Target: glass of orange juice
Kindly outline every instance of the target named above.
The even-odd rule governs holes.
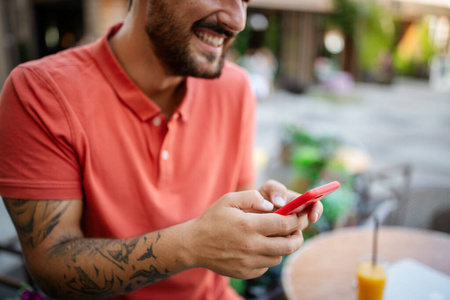
[[[357,266],[356,272],[357,286],[357,290],[358,300],[383,300],[383,294],[387,276],[385,263],[374,263],[369,260],[362,260]]]

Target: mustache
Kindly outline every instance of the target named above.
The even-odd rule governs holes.
[[[235,33],[224,28],[224,27],[217,23],[208,22],[203,20],[198,20],[200,21],[197,21],[193,24],[192,29],[194,30],[198,28],[205,28],[216,32],[219,34],[223,34],[228,38],[233,38],[237,36],[237,33]]]

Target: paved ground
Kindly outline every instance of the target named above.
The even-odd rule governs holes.
[[[256,144],[260,149],[264,149],[270,158],[269,163],[276,163],[280,150],[280,143],[285,125],[293,124],[302,126],[312,133],[337,135],[349,143],[366,150],[372,161],[371,167],[377,169],[388,165],[409,164],[413,167],[413,185],[442,185],[450,187],[450,94],[432,90],[426,81],[398,79],[393,86],[370,84],[357,84],[354,90],[345,97],[339,97],[340,101],[330,101],[325,99],[322,94],[315,91],[300,95],[295,95],[282,91],[276,91],[270,100],[259,103],[258,114],[258,132]],[[271,176],[264,173],[260,179]]]

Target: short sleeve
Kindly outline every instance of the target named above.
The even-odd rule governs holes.
[[[0,100],[0,196],[27,199],[77,199],[82,197],[81,177],[79,163],[73,146],[72,127],[60,95],[58,95],[49,78],[33,69],[19,66],[9,76],[3,88]]]

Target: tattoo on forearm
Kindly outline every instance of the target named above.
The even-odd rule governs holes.
[[[153,265],[152,264],[148,270],[140,270],[134,273],[130,278],[131,280],[134,279],[142,278],[144,280],[145,284],[153,283],[159,280],[169,277],[169,272],[166,268],[164,273],[162,273],[157,270],[157,268]],[[139,284],[140,282],[141,281],[136,282]]]
[[[139,261],[143,261],[150,258],[154,258],[156,261],[157,257],[154,255],[153,250],[153,244],[151,244],[150,248],[147,248],[147,252],[142,255],[142,256],[137,259]]]
[[[165,267],[163,272],[157,268],[157,246],[161,238],[161,234],[159,231],[154,241],[146,236],[123,240],[101,239],[89,239],[71,234],[55,236],[54,240],[55,244],[49,253],[50,256],[55,256],[58,261],[65,261],[64,274],[60,277],[64,280],[60,283],[50,280],[37,277],[41,287],[45,286],[45,290],[55,295],[71,294],[81,298],[92,297],[110,297],[133,291],[133,290],[169,277],[170,271]],[[18,199],[12,199],[6,202],[8,210],[15,224],[17,231],[26,247],[35,248],[42,244],[61,222],[61,220],[71,204],[71,201],[34,201]],[[142,251],[138,254],[137,249],[145,249]]]
[[[90,295],[94,296],[107,295],[111,292],[114,286],[114,275],[113,271],[108,277],[103,273],[102,283],[97,282],[91,279],[85,271],[80,267],[74,267],[77,274],[76,279],[75,277],[71,280],[65,283],[71,290],[79,293],[83,295]]]
[[[125,269],[116,262],[104,254],[100,249],[96,248],[96,250],[98,253],[99,254],[109,261],[120,269],[123,270]]]
[[[43,242],[60,222],[60,219],[70,205],[70,201],[44,201],[46,202],[24,200],[20,199],[14,199],[7,207],[16,226],[19,235],[23,236],[26,243],[33,248],[35,248]]]
[[[121,245],[121,249],[119,250],[108,250],[109,255],[115,260],[120,263],[121,262],[125,262],[123,263],[128,264],[129,259],[129,255],[132,253],[136,246],[139,240],[139,238],[135,238],[127,244],[128,243],[124,242]]]
[[[154,254],[155,247],[162,235],[159,232],[156,239],[153,243],[145,237],[139,237],[129,240],[116,241],[112,240],[87,239],[81,240],[71,240],[53,251],[54,254],[63,256],[70,255],[70,260],[74,265],[67,265],[66,273],[64,274],[65,284],[73,294],[80,296],[84,295],[95,296],[112,296],[119,291],[127,293],[147,284],[154,283],[165,278],[169,277],[169,270],[165,268],[164,272],[160,272],[154,264],[142,269],[137,268],[133,262],[141,262],[152,259],[156,262],[158,257]],[[81,267],[82,258],[101,263],[98,258],[111,263],[112,268],[99,268],[97,263],[92,265],[92,272]],[[137,246],[140,242],[147,244],[146,251],[142,254],[137,254],[131,257],[136,250]],[[128,270],[132,271],[128,277],[127,284],[122,278]]]
[[[144,280],[145,284],[153,283],[166,278],[169,277],[169,270],[166,268],[163,274],[152,264],[148,269],[142,269],[135,272],[130,278],[129,280],[138,279],[137,283],[140,284],[140,278]],[[153,249],[154,244],[158,242],[161,237],[160,231],[158,233],[157,238],[155,242],[151,244],[149,248],[147,248],[147,252],[138,258],[137,261],[143,261],[148,259],[152,259],[157,260],[157,258],[154,254]]]

